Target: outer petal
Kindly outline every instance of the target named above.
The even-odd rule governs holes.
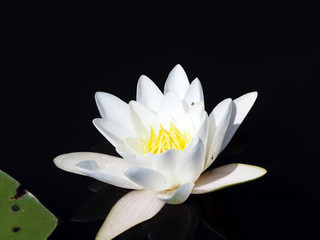
[[[100,168],[102,168],[109,164],[113,163],[123,165],[121,166],[126,166],[126,165],[125,161],[121,158],[108,155],[99,153],[87,152],[76,152],[72,153],[64,154],[60,155],[53,160],[55,165],[59,168],[66,171],[82,175],[86,175],[77,169],[76,165],[81,162],[90,160],[96,162]]]
[[[146,76],[142,75],[139,79],[138,81],[137,88],[137,102],[139,102],[146,106],[148,108],[155,112],[159,110],[161,106],[163,95],[162,93],[152,80],[151,80]]]
[[[232,163],[234,164],[229,164],[212,170],[205,173],[198,179],[193,189],[192,194],[200,194],[214,191],[223,188],[236,184],[253,180],[262,176],[268,171],[260,167],[256,166],[236,163]]]
[[[208,168],[213,162],[219,153],[223,142],[224,136],[228,126],[232,110],[232,103],[231,99],[226,99],[217,105],[209,116],[209,134],[207,146],[206,162],[204,170]]]
[[[198,137],[197,143],[187,154],[184,158],[180,161],[176,171],[176,175],[180,183],[183,184],[187,182],[193,182],[197,180],[201,173],[204,166],[205,160],[205,147],[203,141],[199,138]]]
[[[133,127],[130,120],[130,116],[128,104],[123,101],[117,97],[108,93],[100,92],[96,92],[95,97],[96,103],[101,116],[104,119],[109,119],[124,126],[130,130],[132,131]]]
[[[200,101],[204,102],[203,90],[201,84],[201,83],[198,78],[195,78],[191,83],[189,88],[188,89],[184,98],[184,101],[190,106],[191,106],[196,103]]]
[[[166,192],[161,194],[157,195],[157,198],[167,203],[172,204],[179,204],[184,202],[189,196],[194,186],[194,183],[186,183],[181,186],[175,191]]]
[[[99,231],[96,237],[96,240],[108,240],[113,238],[130,228],[153,217],[161,210],[165,203],[157,199],[154,194],[148,191],[144,190],[137,190],[129,193],[124,196],[114,205],[102,226]]]
[[[97,118],[92,121],[94,125],[98,130],[112,145],[116,147],[118,145],[124,145],[124,140],[127,138],[134,138],[135,136],[131,131],[122,125],[118,123],[111,120]]]
[[[220,151],[221,151],[225,148],[232,138],[238,128],[250,110],[254,103],[257,97],[258,93],[256,92],[252,92],[244,95],[238,98],[233,101],[233,107],[229,125],[225,135],[225,137]]]
[[[167,189],[171,187],[171,183],[169,179],[166,176],[159,172],[148,168],[139,167],[135,166],[132,166],[125,170],[124,174],[131,180],[144,188],[148,189],[152,191],[162,191]]]
[[[89,176],[103,182],[116,186],[129,189],[141,189],[141,187],[131,181],[123,174],[124,166],[121,166],[117,164],[108,164],[103,168],[99,168],[95,161],[85,161],[78,163],[76,166],[78,170],[87,176]]]
[[[184,70],[181,65],[179,65],[179,64],[175,66],[169,74],[167,79],[165,83],[164,90],[164,94],[165,94],[170,91],[174,91],[179,95],[181,100],[184,99],[186,93],[190,85],[188,78]]]

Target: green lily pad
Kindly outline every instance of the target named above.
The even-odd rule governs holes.
[[[50,212],[30,193],[19,188],[20,184],[14,179],[2,171],[0,169],[0,239],[21,240],[31,239],[34,240],[44,240],[48,238],[57,225],[57,218]]]

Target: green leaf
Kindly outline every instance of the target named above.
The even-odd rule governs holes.
[[[14,179],[2,171],[0,169],[0,239],[21,240],[31,239],[34,240],[43,240],[48,238],[57,225],[57,218],[50,212],[30,193],[19,188],[20,184]]]

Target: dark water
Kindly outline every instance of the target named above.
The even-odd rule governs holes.
[[[228,97],[234,98],[256,89],[259,93],[257,101],[235,136],[234,140],[217,159],[213,167],[235,162],[257,165],[268,169],[267,175],[258,180],[204,195],[192,196],[183,204],[178,206],[166,206],[155,218],[136,227],[122,235],[120,239],[197,239],[316,239],[320,233],[319,208],[320,193],[319,160],[319,50],[318,11],[314,1],[205,1],[123,1],[85,1],[70,3],[61,1],[30,3],[14,1],[8,4],[8,12],[12,17],[5,22],[2,37],[5,41],[1,46],[2,152],[0,168],[18,180],[60,219],[60,224],[50,239],[93,239],[111,207],[124,192],[91,179],[62,171],[54,166],[52,159],[59,154],[76,151],[97,151],[113,154],[114,150],[92,125],[91,120],[99,116],[94,100],[94,93],[99,90],[111,93],[126,101],[134,99],[137,80],[142,73],[149,76],[161,89],[170,70],[179,62],[184,68],[190,79],[199,78],[204,89],[206,109],[209,113],[218,102]]]

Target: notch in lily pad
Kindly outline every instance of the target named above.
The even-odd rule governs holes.
[[[0,169],[0,239],[21,240],[29,239],[36,240],[43,240],[47,239],[56,227],[58,222],[57,218],[50,212],[30,193],[22,188],[20,184],[14,179],[2,171]]]

